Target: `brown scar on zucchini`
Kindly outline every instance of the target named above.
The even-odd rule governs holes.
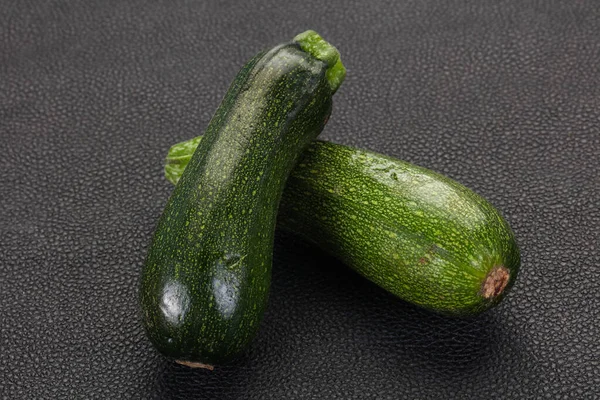
[[[508,269],[503,266],[497,266],[490,271],[487,275],[482,285],[481,294],[484,298],[489,299],[496,297],[502,293],[506,287],[509,281],[510,273]]]

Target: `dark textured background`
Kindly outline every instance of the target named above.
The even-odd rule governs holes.
[[[0,14],[0,396],[4,399],[98,398],[109,399],[242,399],[600,398],[600,4],[596,1],[350,1],[300,1],[285,5],[270,1],[234,2],[175,1],[153,2],[135,1],[1,1]],[[451,320],[414,308],[366,282],[333,259],[291,235],[277,234],[271,302],[259,336],[241,360],[212,372],[190,369],[167,362],[154,353],[141,328],[136,301],[138,279],[153,228],[172,188],[162,176],[163,159],[170,144],[201,134],[239,67],[257,51],[288,39],[310,27],[340,48],[349,76],[335,98],[334,113],[322,137],[341,143],[368,148],[426,166],[454,178],[491,200],[510,221],[522,249],[522,272],[513,291],[498,308],[471,320]]]

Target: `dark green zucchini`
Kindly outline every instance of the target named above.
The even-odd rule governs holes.
[[[207,367],[211,364],[225,362],[242,352],[256,335],[267,301],[271,276],[272,249],[276,215],[285,181],[303,149],[322,131],[331,111],[333,94],[342,82],[345,72],[337,50],[311,30],[296,37],[292,42],[280,45],[253,58],[239,72],[207,128],[204,139],[186,169],[170,198],[158,223],[142,274],[140,299],[146,331],[155,347],[163,354],[187,365]]]
[[[510,227],[495,208],[487,201],[459,183],[432,171],[383,155],[326,142],[316,141],[309,146],[292,172],[285,188],[278,218],[279,225],[300,235],[336,256],[363,276],[404,300],[446,315],[475,315],[499,303],[516,279],[520,262],[519,251]],[[169,152],[165,169],[166,177],[175,184],[201,138],[201,136],[173,146]]]

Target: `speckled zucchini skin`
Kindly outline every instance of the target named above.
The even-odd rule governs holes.
[[[465,316],[478,314],[499,303],[513,284],[517,276],[520,263],[519,251],[512,231],[500,214],[489,202],[459,183],[432,171],[384,155],[327,142],[315,141],[309,145],[291,174],[284,192],[278,220],[280,227],[297,233],[340,259],[363,276],[404,300],[446,315]],[[199,141],[199,137],[173,146],[169,152],[165,172],[170,182],[176,182]]]
[[[443,314],[459,316],[475,315],[499,303],[515,281],[520,263],[520,256],[513,232],[500,214],[488,201],[457,182],[430,170],[380,154],[325,142],[316,141],[307,148],[290,177],[283,195],[279,219],[281,227],[294,231],[337,257],[363,276],[406,301]],[[499,266],[505,268],[508,273],[507,282],[493,282],[501,293],[485,293],[484,283]]]
[[[277,47],[252,59],[238,74],[207,128],[204,138],[174,190],[158,223],[142,275],[140,298],[146,331],[155,347],[162,353],[179,361],[212,364],[227,361],[241,352],[256,335],[267,302],[270,283],[275,218],[285,181],[303,149],[321,132],[331,111],[332,88],[326,78],[327,64],[304,51],[294,42]]]

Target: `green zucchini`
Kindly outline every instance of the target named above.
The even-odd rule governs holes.
[[[500,213],[486,200],[461,184],[430,170],[376,153],[322,141],[314,141],[304,152],[286,184],[277,221],[282,228],[293,231],[337,257],[360,274],[390,292],[407,301],[442,314],[457,316],[476,315],[499,303],[516,279],[520,263],[520,254],[512,231]],[[201,137],[174,145],[169,151],[165,168],[166,177],[175,184]]]
[[[241,69],[210,122],[203,140],[174,190],[157,225],[142,273],[140,299],[145,329],[154,346],[163,354],[185,365],[203,367],[227,361],[241,353],[256,335],[267,301],[271,276],[272,250],[276,216],[285,181],[302,151],[322,130],[331,112],[333,94],[342,82],[345,72],[336,49],[312,31],[307,31],[293,40],[256,56]]]

